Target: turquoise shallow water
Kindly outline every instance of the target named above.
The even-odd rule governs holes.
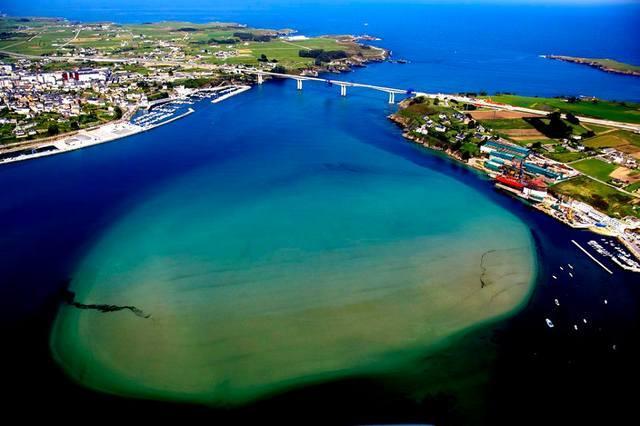
[[[215,106],[201,102],[195,115],[160,130],[155,139],[178,150],[202,151],[202,163],[191,171],[164,182],[142,196],[100,235],[79,264],[70,286],[81,304],[133,305],[151,316],[145,319],[123,310],[109,314],[63,306],[53,330],[52,345],[56,358],[75,379],[91,387],[118,394],[214,403],[243,402],[292,385],[362,372],[388,371],[458,332],[510,312],[527,300],[535,273],[535,255],[528,228],[513,215],[455,179],[416,164],[389,149],[402,143],[395,128],[385,120],[385,102],[378,96],[358,96],[342,100],[320,86],[297,94],[277,83]],[[357,106],[367,112],[356,121],[348,113]]]

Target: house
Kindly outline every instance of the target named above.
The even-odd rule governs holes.
[[[428,129],[427,131],[426,125],[423,125],[419,127],[415,130],[415,132],[423,135],[427,135],[428,133]]]

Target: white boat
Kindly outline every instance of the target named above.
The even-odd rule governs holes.
[[[561,305],[559,304],[559,300],[558,299],[554,299],[554,302],[556,306],[557,306]]]
[[[573,277],[573,275],[570,271],[569,273],[570,277]]]
[[[574,269],[572,265],[571,264],[567,264],[569,267],[570,268],[573,270]]]
[[[604,303],[605,305],[608,304],[608,300],[606,299],[604,299]]]
[[[574,330],[576,330],[577,332],[578,328],[576,324],[574,324],[573,328],[574,326]]]
[[[547,325],[549,328],[553,328],[554,326],[553,322],[550,319],[546,318],[545,321]]]
[[[552,275],[552,278],[557,280],[557,277],[554,275]]]

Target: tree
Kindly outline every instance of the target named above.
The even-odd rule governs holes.
[[[48,127],[48,128],[47,132],[49,136],[53,136],[59,134],[59,126],[58,128],[57,124],[50,124]]]
[[[580,122],[578,118],[575,115],[570,112],[566,113],[566,120],[571,123],[575,125],[579,124]]]
[[[561,115],[558,111],[550,113],[546,116],[550,120],[546,128],[543,132],[546,136],[553,138],[564,138],[568,137],[571,133],[571,128],[561,119]]]
[[[72,121],[70,124],[70,128],[73,130],[79,130],[80,128],[80,127],[77,121]]]
[[[123,112],[120,106],[116,106],[114,109],[114,115],[116,119],[118,119],[122,118]]]
[[[274,73],[285,74],[287,73],[287,69],[283,66],[281,65],[277,65],[270,71]]]

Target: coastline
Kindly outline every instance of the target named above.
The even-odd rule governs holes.
[[[45,141],[39,142],[35,141],[24,150],[17,146],[15,150],[1,153],[8,154],[13,152],[21,153],[31,148],[31,153],[0,159],[0,165],[35,159],[69,152],[122,139],[160,127],[185,117],[196,111],[190,107],[186,112],[162,122],[145,127],[131,123],[128,119],[106,123],[90,130],[81,130],[65,137],[58,138],[54,141]],[[213,100],[212,103],[217,103],[249,90],[251,86],[237,86],[237,89]],[[170,98],[163,103],[184,99],[189,96]],[[36,152],[37,149],[44,149],[49,147],[53,149]],[[198,89],[194,93],[201,91],[210,91],[210,89]],[[143,106],[139,106],[131,110],[134,112]],[[218,90],[229,87],[225,86]]]
[[[560,55],[542,55],[543,58],[565,62],[588,66],[597,69],[601,71],[610,73],[640,77],[640,72],[632,69],[621,69],[608,66],[603,62],[607,61],[626,66],[633,67],[632,65],[625,64],[609,59],[598,59],[575,57]]]
[[[606,235],[614,238],[624,245],[634,257],[640,260],[640,252],[635,246],[630,243],[618,232],[612,232],[601,228],[590,226],[580,226],[569,222],[554,212],[554,210],[543,202],[539,203],[533,203],[517,195],[509,188],[504,185],[497,183],[493,186],[502,190],[506,194],[514,196],[531,207],[553,218],[574,229],[586,230],[598,235]],[[402,135],[405,139],[432,151],[441,152],[449,158],[457,163],[466,167],[477,171],[490,178],[492,177],[492,172],[478,163],[477,158],[471,158],[467,161],[451,150],[439,148],[421,140],[405,131],[408,126],[406,122],[394,112],[386,117],[403,130]],[[635,272],[640,272],[640,270],[633,268],[624,267],[624,265],[620,264],[623,269]]]

